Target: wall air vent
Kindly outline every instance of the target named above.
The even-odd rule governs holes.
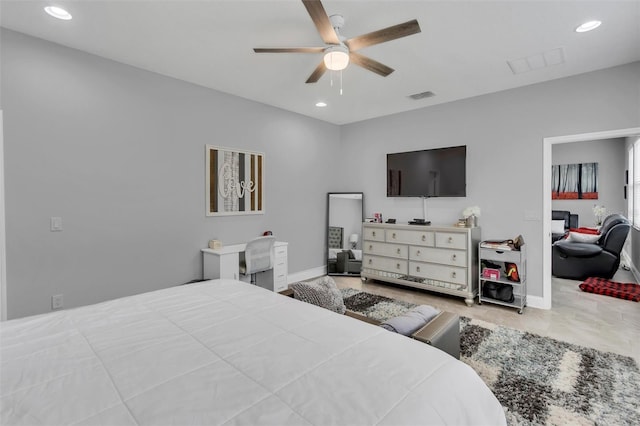
[[[418,100],[435,96],[435,95],[433,92],[429,91],[425,91],[425,92],[413,94],[408,96],[410,98],[414,100]]]

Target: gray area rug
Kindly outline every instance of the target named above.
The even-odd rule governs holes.
[[[640,425],[640,370],[633,358],[600,351],[478,320],[461,317],[461,360],[473,368],[492,390],[504,408],[508,425]],[[403,313],[417,305],[350,289],[341,289],[347,309],[378,320],[384,320]]]

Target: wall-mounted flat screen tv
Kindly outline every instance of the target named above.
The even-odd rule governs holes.
[[[460,146],[387,154],[387,197],[466,197],[466,145]]]

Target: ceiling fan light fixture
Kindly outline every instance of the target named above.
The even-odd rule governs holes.
[[[586,32],[590,31],[595,29],[601,25],[601,21],[596,20],[592,20],[584,23],[579,26],[574,30],[579,33]]]
[[[329,47],[325,50],[324,59],[324,63],[327,69],[337,71],[345,69],[349,63],[349,55],[347,47],[342,45],[335,45]]]
[[[44,8],[45,12],[51,16],[62,20],[71,20],[72,16],[69,12],[64,9],[60,7],[54,6],[48,6]]]

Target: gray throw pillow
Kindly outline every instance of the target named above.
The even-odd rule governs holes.
[[[295,299],[309,303],[331,310],[340,314],[344,314],[346,310],[342,296],[333,279],[329,276],[326,276],[310,281],[291,284],[290,287],[293,290]]]

